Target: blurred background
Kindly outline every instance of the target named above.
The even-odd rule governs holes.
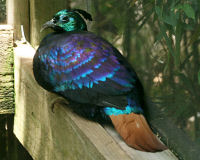
[[[143,0],[139,1],[135,0],[105,0],[107,1],[99,0],[92,1],[88,0],[81,1],[79,0],[68,1],[68,7],[85,9],[93,15],[94,22],[89,23],[89,30],[105,38],[120,50],[134,68],[143,84],[146,94],[157,106],[164,113],[175,123],[177,127],[184,131],[191,140],[197,144],[200,144],[200,53],[200,0]],[[6,4],[5,0],[0,0],[0,23],[6,23]],[[83,3],[85,4],[85,8],[78,7]],[[5,137],[1,130],[0,135]],[[1,140],[0,142],[0,146],[2,146]]]
[[[180,128],[184,130],[193,141],[200,143],[200,53],[200,37],[200,1],[196,0],[183,1],[175,0],[166,0],[162,1],[156,0],[131,1],[133,0],[119,1],[114,0],[104,1],[96,0],[94,4],[94,18],[97,22],[93,27],[95,32],[108,40],[118,48],[133,66],[143,83],[146,94],[151,97],[151,100],[159,106],[176,124]]]
[[[151,97],[151,100],[159,106],[162,111],[166,113],[168,117],[172,118],[176,125],[187,133],[190,138],[197,143],[200,143],[200,36],[200,0],[166,0],[162,1],[158,0],[141,0],[143,1],[132,0],[120,1],[114,0],[104,1],[96,0],[93,4],[94,19],[96,22],[92,28],[95,32],[108,40],[118,48],[133,66],[142,81],[146,94]]]
[[[3,24],[1,23],[5,24],[6,22],[6,0],[0,0],[0,23]]]

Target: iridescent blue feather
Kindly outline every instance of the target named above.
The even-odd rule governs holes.
[[[117,114],[128,114],[132,112],[138,113],[142,113],[141,105],[137,97],[134,97],[135,93],[139,94],[138,84],[140,85],[137,77],[135,73],[118,51],[115,49],[106,41],[89,32],[88,32],[70,33],[54,34],[45,38],[38,49],[34,59],[34,74],[39,84],[50,91],[58,93],[68,99],[80,103],[88,103],[101,106],[104,108],[104,112],[108,115]],[[130,95],[133,100],[129,100]],[[107,104],[113,104],[110,106]]]

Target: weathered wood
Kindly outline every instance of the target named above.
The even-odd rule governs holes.
[[[14,39],[20,40],[22,37],[21,28],[21,24],[23,27],[24,33],[27,40],[29,40],[30,36],[29,34],[30,32],[30,20],[29,22],[30,17],[29,12],[30,12],[29,7],[29,0],[7,0],[7,15],[8,13],[7,20],[8,24],[13,25],[14,31]]]
[[[7,24],[9,25],[13,25],[14,23],[14,7],[13,3],[14,5],[14,0],[7,0],[6,3],[6,14]]]
[[[14,113],[14,82],[13,63],[13,30],[11,26],[7,25],[0,25],[0,114],[13,113]]]
[[[73,113],[63,104],[54,103],[55,102],[58,97],[54,94],[50,93],[39,87],[33,77],[32,70],[32,57],[35,51],[29,46],[23,45],[17,47],[15,50],[15,79],[16,101],[16,110],[14,128],[14,132],[17,137],[34,159],[45,159],[49,160],[64,159],[77,160],[81,159],[85,160],[94,159],[106,159],[113,160],[111,159],[122,160],[134,159],[156,160],[174,160],[177,158],[169,151],[170,150],[158,153],[149,153],[137,151],[127,146],[119,137],[113,129],[107,128],[107,133],[104,128],[98,124],[82,118]],[[53,113],[51,107],[54,104]]]

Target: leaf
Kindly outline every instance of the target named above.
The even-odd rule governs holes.
[[[198,72],[198,82],[200,85],[200,69]]]
[[[174,8],[178,9],[182,9],[186,15],[186,16],[190,18],[195,19],[195,12],[191,5],[187,3],[188,4],[185,4],[179,5]]]
[[[177,22],[176,16],[174,12],[175,11],[170,11],[170,13],[168,16],[165,12],[163,15],[163,21],[168,24],[172,26],[176,26]]]
[[[188,17],[194,19],[195,19],[195,14],[194,10],[191,6],[190,4],[184,4],[182,10],[183,8],[183,10]]]
[[[155,6],[155,11],[159,18],[160,19],[162,19],[162,11],[160,7],[159,6]]]
[[[162,26],[159,22],[160,30],[166,42],[166,44],[170,53],[171,53],[174,58],[173,46],[172,48],[172,43],[171,39],[167,36],[166,32],[167,30],[167,26],[166,28],[165,24],[162,24]]]
[[[178,70],[180,63],[180,48],[181,44],[179,43],[181,43],[182,31],[182,25],[180,20],[177,24],[175,32],[175,39],[176,37],[175,41],[176,39],[175,48],[175,64]]]

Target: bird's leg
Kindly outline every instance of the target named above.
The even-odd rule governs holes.
[[[54,108],[56,104],[56,103],[61,104],[63,104],[68,105],[69,103],[67,100],[62,97],[57,97],[53,99],[51,105],[51,110],[54,114]]]

